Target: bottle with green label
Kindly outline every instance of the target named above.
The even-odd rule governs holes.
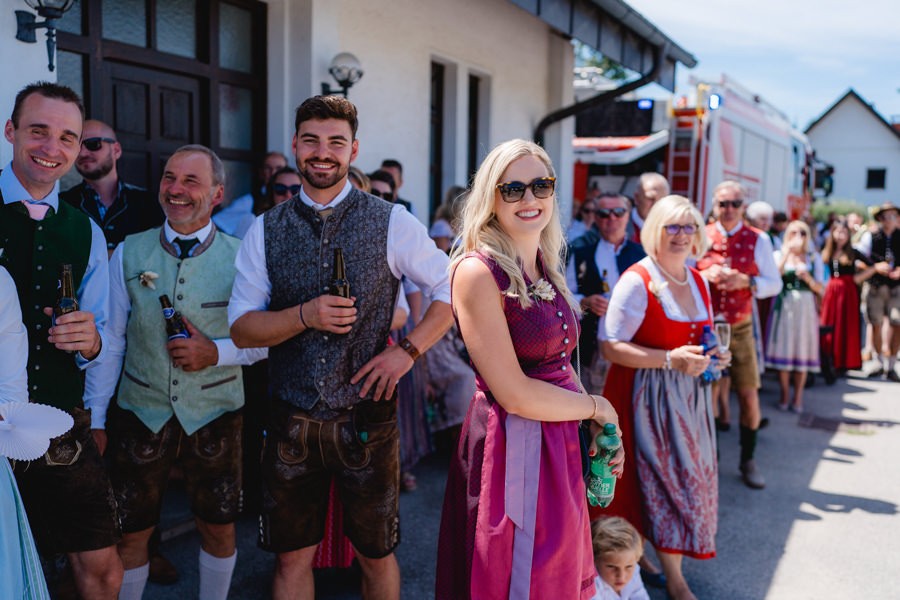
[[[605,508],[612,502],[615,490],[616,479],[609,462],[617,453],[622,444],[617,434],[617,426],[612,423],[606,423],[601,434],[597,435],[597,453],[591,458],[590,467],[590,473],[587,484],[587,498],[590,505]]]

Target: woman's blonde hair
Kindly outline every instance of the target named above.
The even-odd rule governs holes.
[[[522,270],[523,257],[518,256],[516,249],[510,237],[501,227],[494,212],[494,205],[500,194],[496,187],[510,164],[521,158],[531,156],[538,158],[545,166],[550,177],[556,176],[550,159],[544,149],[532,142],[520,139],[514,139],[500,144],[493,149],[480,165],[463,209],[460,243],[452,253],[451,272],[468,252],[479,251],[493,258],[510,279],[510,286],[504,293],[518,299],[523,308],[529,308],[532,302],[528,293]],[[565,279],[565,257],[566,245],[558,209],[558,200],[554,192],[553,212],[550,221],[540,234],[540,246],[545,270],[544,274],[575,310],[579,308],[567,287]]]
[[[805,233],[803,241],[803,247],[801,253],[803,256],[809,254],[811,241],[811,230],[808,224],[802,220],[792,220],[787,226],[785,230],[785,239],[787,239],[787,234],[791,228],[800,229]]]
[[[705,229],[703,216],[688,198],[678,195],[669,195],[655,202],[648,214],[640,233],[641,244],[648,255],[655,257],[660,247],[664,225],[687,216],[691,217],[697,229],[692,237],[690,258],[699,258],[704,255],[709,245]]]
[[[591,527],[592,547],[595,560],[610,552],[634,551],[638,561],[643,553],[643,541],[636,529],[626,520],[620,517],[605,517],[592,522]]]

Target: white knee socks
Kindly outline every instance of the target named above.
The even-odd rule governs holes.
[[[217,558],[207,553],[201,549],[199,553],[199,569],[200,581],[199,600],[226,600],[228,593],[237,555],[236,551],[232,556],[224,558]]]
[[[120,591],[118,596],[118,600],[141,600],[149,574],[149,562],[139,567],[125,570]]]

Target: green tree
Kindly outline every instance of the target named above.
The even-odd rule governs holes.
[[[604,77],[614,81],[623,81],[629,78],[628,70],[620,64],[603,55],[598,51],[583,43],[577,40],[573,40],[573,44],[575,53],[575,67],[595,67],[601,70]]]

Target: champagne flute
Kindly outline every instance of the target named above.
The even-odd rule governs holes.
[[[719,342],[719,352],[722,353],[728,351],[730,345],[731,335],[731,325],[726,322],[715,322],[715,332]]]

